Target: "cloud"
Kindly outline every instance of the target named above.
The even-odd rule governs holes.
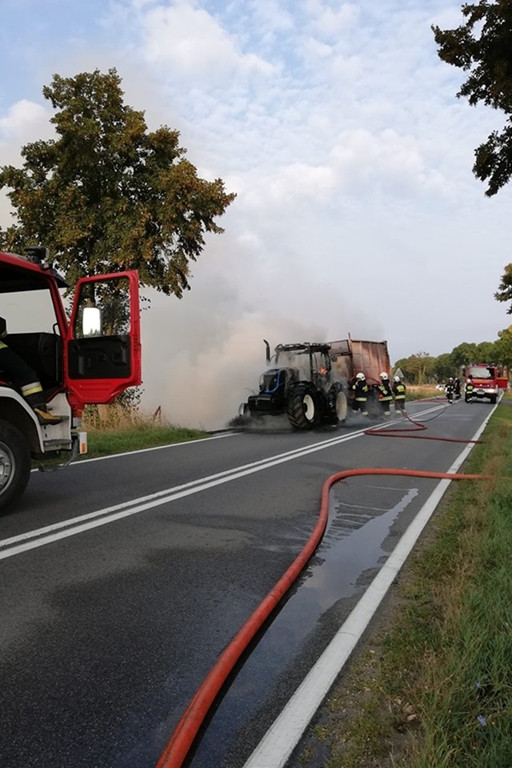
[[[19,46],[3,50],[4,72],[27,73],[28,82],[48,83],[53,72],[65,75],[117,66],[129,106],[144,110],[151,130],[163,123],[179,129],[188,158],[205,178],[221,177],[238,196],[220,222],[226,233],[209,238],[193,269],[192,290],[180,301],[158,296],[143,318],[146,401],[169,409],[169,418],[194,425],[215,423],[232,414],[247,387],[255,387],[263,359],[262,337],[274,343],[299,340],[356,337],[387,339],[394,359],[422,350],[438,355],[465,341],[493,340],[508,323],[506,309],[492,298],[505,264],[510,261],[507,223],[512,191],[506,189],[490,201],[471,173],[475,148],[489,134],[501,116],[484,108],[470,109],[465,101],[455,98],[464,74],[438,60],[431,23],[450,29],[462,23],[461,9],[450,0],[356,0],[288,0],[117,0],[111,3],[94,0],[80,11],[79,30],[69,23],[69,0],[44,5],[28,0],[33,20],[21,68]],[[22,144],[51,135],[46,104],[28,100],[26,82],[5,74],[0,129],[0,161],[17,163]],[[17,3],[9,5],[15,21],[3,18],[5,29],[15,30],[21,18]],[[57,48],[46,32],[62,17]],[[468,299],[480,310],[467,316]]]
[[[183,83],[202,83],[206,77],[209,84],[218,83],[232,76],[269,75],[274,68],[259,56],[249,52],[242,52],[236,38],[229,35],[215,19],[205,10],[186,0],[180,0],[174,4],[152,6],[141,17],[141,32],[146,58],[149,63],[170,69],[173,79]]]
[[[13,146],[21,146],[25,143],[53,135],[53,128],[48,126],[49,112],[42,105],[23,99],[11,105],[5,117],[0,117],[0,150],[12,152]]]

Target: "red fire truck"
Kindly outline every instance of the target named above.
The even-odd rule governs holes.
[[[71,288],[49,262],[47,248],[27,248],[27,257],[0,251],[0,291],[2,295],[3,342],[34,369],[42,385],[49,410],[61,419],[59,424],[41,425],[35,413],[4,372],[0,372],[0,509],[21,497],[28,482],[32,465],[44,470],[60,468],[87,450],[86,434],[79,429],[84,405],[110,403],[127,388],[141,383],[141,358],[138,275],[135,270],[80,279],[74,289],[74,298],[69,321],[64,307],[64,294]]]
[[[488,399],[491,404],[496,404],[500,391],[508,389],[508,372],[506,368],[500,367],[494,364],[481,363],[467,366],[464,371],[464,375],[466,386],[470,382],[473,387],[471,394],[471,399]],[[466,391],[466,401],[470,399]]]

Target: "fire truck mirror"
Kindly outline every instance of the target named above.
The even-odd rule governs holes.
[[[102,334],[101,311],[100,309],[94,306],[84,306],[82,314],[82,330],[83,336],[98,336]]]

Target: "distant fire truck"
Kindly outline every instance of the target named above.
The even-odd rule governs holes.
[[[493,364],[481,363],[466,366],[464,371],[465,385],[472,384],[471,399],[477,399],[481,400],[488,399],[492,405],[496,403],[500,392],[508,388],[508,369]],[[466,396],[466,401],[470,398]]]

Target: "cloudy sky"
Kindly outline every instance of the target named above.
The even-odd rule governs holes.
[[[161,407],[172,422],[212,428],[222,425],[257,382],[264,356],[263,337],[272,343],[354,337],[387,340],[392,361],[421,351],[437,356],[464,342],[492,341],[511,322],[505,306],[493,299],[505,265],[511,261],[508,226],[512,190],[506,189],[490,200],[471,172],[475,147],[504,122],[502,116],[484,107],[473,108],[456,96],[464,74],[439,60],[430,25],[452,28],[461,24],[460,3],[441,0],[119,0],[1,0],[0,164],[19,164],[19,149],[27,142],[51,136],[50,106],[41,95],[55,73],[68,77],[84,71],[118,69],[127,104],[144,111],[150,131],[162,124],[178,129],[188,157],[205,179],[220,177],[237,198],[220,222],[226,233],[212,237],[193,270],[192,290],[180,301],[157,295],[143,318],[145,408]],[[9,206],[0,199],[0,223],[9,224]]]

